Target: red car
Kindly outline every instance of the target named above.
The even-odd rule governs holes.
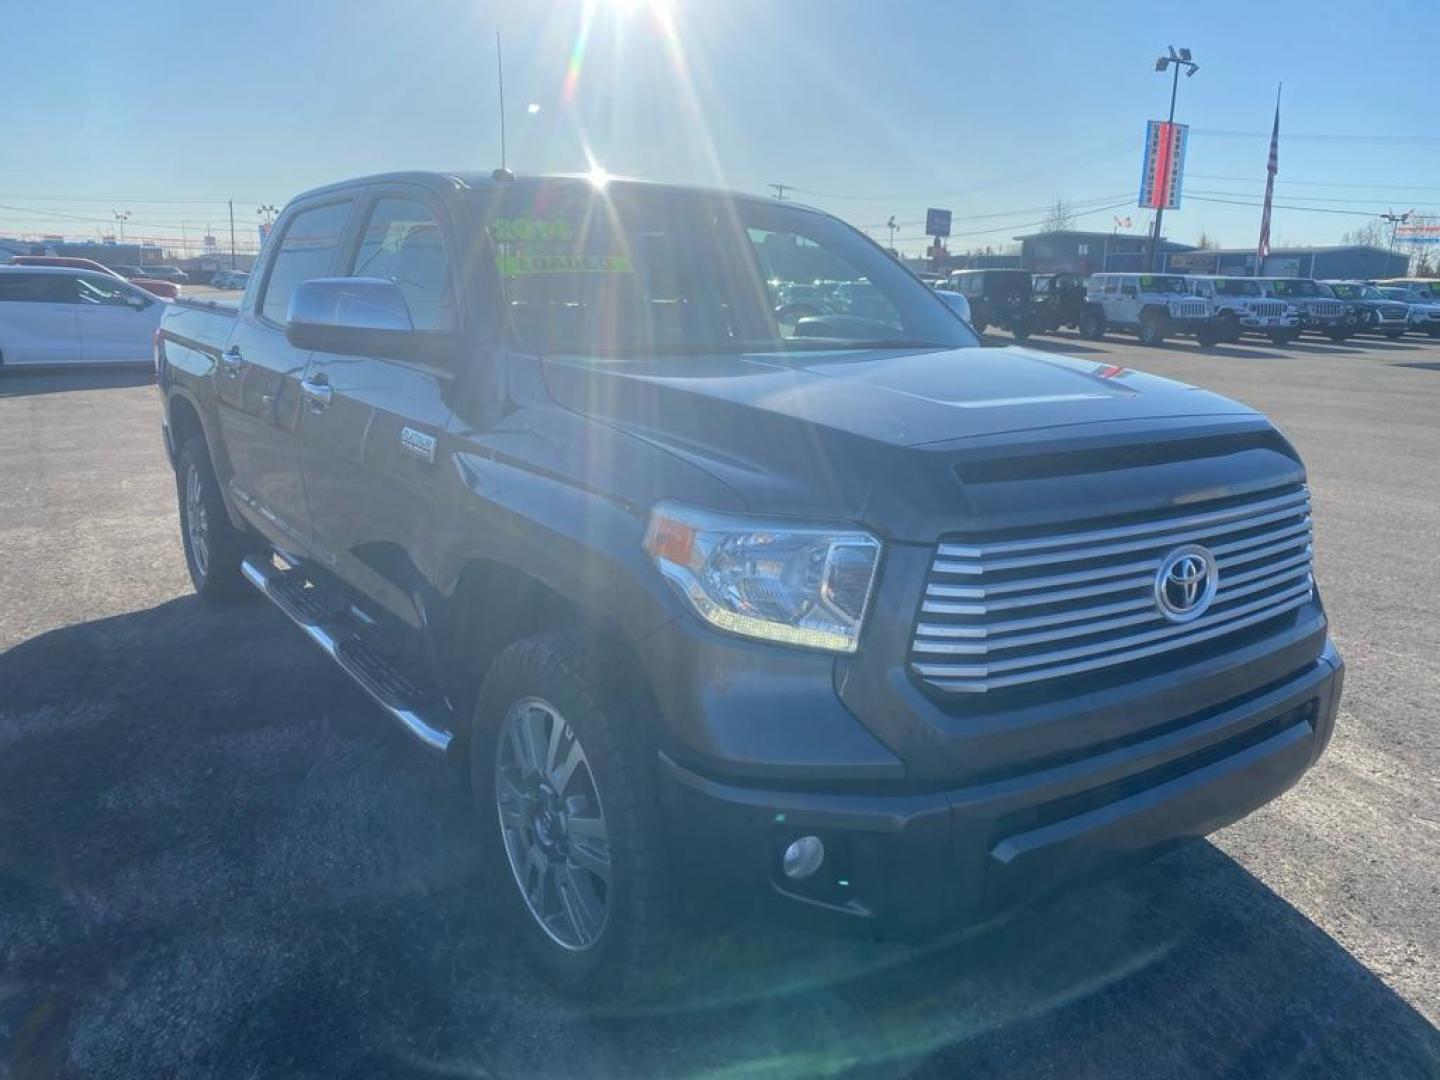
[[[180,296],[180,287],[172,282],[142,277],[128,277],[94,260],[81,257],[18,255],[10,259],[13,265],[47,266],[57,266],[88,270],[104,273],[128,281],[151,294],[164,299],[174,300]]]

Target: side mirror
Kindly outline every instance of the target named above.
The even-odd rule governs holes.
[[[324,278],[305,281],[298,285],[291,296],[285,329],[288,342],[298,349],[343,354],[419,360],[429,340],[441,335],[416,333],[404,296],[393,281],[376,278]]]

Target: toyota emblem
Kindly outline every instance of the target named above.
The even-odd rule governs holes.
[[[1218,571],[1213,554],[1201,545],[1186,545],[1170,552],[1162,561],[1156,576],[1154,590],[1157,606],[1166,618],[1177,623],[1188,622],[1201,616],[1210,606],[1218,585]]]

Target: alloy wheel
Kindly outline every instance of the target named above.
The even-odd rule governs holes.
[[[577,736],[556,707],[541,698],[527,697],[512,705],[500,728],[495,764],[495,795],[502,842],[513,876],[531,915],[553,942],[570,951],[588,950],[599,941],[608,922],[612,889],[612,872],[608,826],[589,760]]]
[[[203,497],[203,481],[197,466],[192,463],[187,468],[185,490],[186,527],[193,561],[196,569],[202,578],[207,575],[209,562],[209,535],[207,514]]]

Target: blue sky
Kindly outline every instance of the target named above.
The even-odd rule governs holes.
[[[1191,47],[1202,70],[1181,84],[1177,119],[1192,124],[1184,208],[1166,215],[1167,235],[1192,241],[1203,231],[1228,246],[1254,244],[1260,210],[1197,198],[1259,201],[1276,81],[1285,82],[1277,203],[1370,213],[1415,207],[1440,213],[1440,151],[1436,67],[1410,44],[1436,29],[1433,3],[920,3],[843,0],[671,0],[662,18],[643,0],[593,3],[572,95],[565,81],[587,14],[581,0],[419,3],[172,0],[166,3],[10,4],[2,56],[6,130],[0,154],[0,235],[26,229],[93,234],[114,207],[131,211],[130,235],[194,236],[207,221],[218,228],[232,196],[241,230],[252,230],[257,206],[334,179],[393,168],[492,168],[498,161],[493,30],[504,31],[511,166],[519,171],[584,170],[590,157],[615,173],[763,191],[774,181],[884,238],[883,221],[921,219],[928,204],[953,209],[956,249],[1005,242],[1037,221],[1057,194],[1085,208],[1127,202],[1080,219],[1079,226],[1109,230],[1114,213],[1144,222],[1134,203],[1144,122],[1167,108],[1169,80],[1151,69],[1166,44]],[[1366,217],[1276,209],[1276,242],[1333,242]],[[901,227],[902,249],[924,246],[914,225]]]

